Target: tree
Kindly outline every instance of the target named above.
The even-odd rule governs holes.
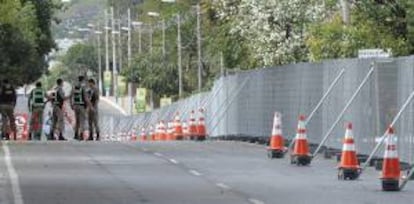
[[[353,15],[356,21],[370,21],[375,24],[377,28],[379,28],[388,32],[398,39],[402,39],[406,40],[409,51],[410,54],[414,54],[414,1],[410,0],[382,0],[380,1],[356,1],[354,7],[355,7]]]
[[[319,60],[337,58],[344,58],[357,57],[358,49],[366,49],[377,48],[385,50],[391,49],[394,56],[400,56],[410,54],[413,48],[407,38],[408,34],[407,29],[403,28],[398,29],[398,24],[393,20],[395,15],[391,14],[387,4],[380,7],[381,3],[372,2],[370,3],[362,1],[352,7],[351,20],[350,24],[345,25],[341,19],[339,12],[334,13],[329,19],[316,23],[311,27],[309,36],[307,40],[307,45],[310,51],[310,60]],[[390,24],[388,21],[395,22]]]
[[[96,74],[99,70],[98,69],[98,60],[97,51],[95,47],[93,45],[89,44],[79,43],[69,48],[69,49],[65,55],[63,56],[62,61],[65,66],[73,72],[79,74],[85,74],[88,72],[86,71],[91,71]]]
[[[248,41],[248,46],[254,54],[254,56],[260,63],[260,65],[267,66],[303,61],[307,59],[308,50],[305,44],[305,40],[308,33],[309,25],[314,22],[318,22],[323,16],[325,7],[321,1],[313,0],[269,0],[264,2],[253,0],[220,0],[219,2],[223,5],[219,11],[219,16],[223,19],[229,19],[232,23],[231,33],[240,35]]]
[[[14,79],[12,80],[18,84],[29,83],[39,78],[46,70],[47,65],[46,56],[54,46],[54,43],[50,33],[50,27],[54,10],[57,8],[55,3],[50,0],[46,1],[24,0],[19,1],[11,0],[4,0],[0,2],[0,53],[2,61],[0,64],[0,70],[2,77]]]
[[[122,75],[125,76],[128,81],[131,82],[137,83],[139,86],[147,88],[153,91],[157,96],[168,95],[173,96],[178,94],[178,74],[176,66],[163,59],[162,53],[160,49],[155,49],[152,55],[143,55],[138,54],[134,59],[133,63],[131,67],[123,70]]]
[[[17,1],[8,0],[2,2],[0,8],[0,60],[1,58],[0,68],[1,76],[5,78],[10,78],[19,84],[29,81],[35,80],[40,74],[43,71],[39,59],[39,54],[36,49],[37,45],[37,34],[39,30],[37,26],[37,20],[34,8],[32,4],[22,4]]]

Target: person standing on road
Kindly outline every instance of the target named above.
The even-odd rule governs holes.
[[[78,79],[78,84],[75,85],[72,90],[72,98],[71,102],[72,108],[74,111],[76,120],[74,140],[81,140],[85,139],[83,134],[85,130],[86,118],[86,108],[90,106],[90,103],[87,96],[86,86],[85,81],[85,77],[83,76],[79,76]]]
[[[98,111],[99,95],[100,95],[99,90],[96,86],[96,84],[94,80],[89,78],[88,82],[89,86],[88,93],[88,100],[90,101],[91,105],[88,109],[88,123],[90,136],[89,136],[88,140],[93,140],[93,135],[95,129],[96,132],[96,140],[99,141],[100,139],[99,119],[98,115]]]
[[[49,139],[50,140],[54,140],[55,138],[55,134],[53,133],[58,133],[58,139],[61,140],[67,140],[63,137],[64,127],[64,120],[63,105],[66,98],[65,95],[63,88],[63,80],[59,78],[56,82],[57,86],[52,94],[53,111],[52,120],[52,126],[51,133]]]
[[[29,136],[29,140],[40,140],[41,138],[42,131],[43,117],[43,113],[45,105],[45,101],[46,95],[44,90],[43,90],[41,82],[37,82],[35,87],[31,92],[29,96],[28,105],[29,111],[31,112],[30,123]]]
[[[9,140],[10,138],[10,134],[8,130],[8,125],[10,126],[11,130],[12,137],[15,141],[17,132],[16,127],[14,113],[14,109],[16,105],[17,98],[15,89],[10,83],[8,79],[4,79],[2,84],[0,88],[0,112],[2,116],[2,131],[4,138],[4,139]]]

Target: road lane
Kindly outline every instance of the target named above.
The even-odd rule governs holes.
[[[264,146],[235,142],[182,142],[111,143],[107,142],[48,142],[10,143],[9,147],[13,164],[18,174],[24,202],[37,204],[68,203],[142,203],[167,204],[241,203],[261,204],[278,203],[296,203],[300,204],[315,203],[347,203],[412,203],[414,186],[409,184],[403,192],[386,193],[381,191],[379,173],[370,168],[362,178],[356,181],[338,181],[336,177],[335,160],[316,159],[310,167],[299,167],[290,165],[288,160],[271,160],[266,158],[266,151]],[[0,203],[11,203],[12,199],[9,179],[0,176]],[[0,168],[2,176],[5,170],[2,158]]]
[[[79,203],[88,203],[92,204],[121,203],[129,204],[136,203],[176,204],[187,203],[191,204],[196,203],[248,203],[247,199],[231,193],[227,193],[211,183],[190,173],[163,159],[148,153],[139,152],[138,149],[124,144],[114,143],[88,143],[66,142],[44,142],[40,143],[9,143],[13,163],[19,176],[24,202],[32,204]]]
[[[202,172],[204,177],[214,182],[221,183],[229,187],[236,193],[264,203],[296,203],[300,204],[315,203],[337,203],[341,204],[358,203],[411,203],[413,198],[414,185],[407,187],[404,191],[391,193],[382,192],[379,177],[379,172],[370,167],[362,178],[356,181],[338,181],[335,159],[326,160],[321,157],[317,159],[308,167],[298,167],[290,164],[287,158],[280,160],[271,160],[266,157],[266,147],[259,145],[236,142],[207,142],[201,143],[183,142],[175,143],[149,143],[137,144],[138,148],[145,148],[149,152],[156,151],[162,154],[167,158],[174,159],[189,168]]]

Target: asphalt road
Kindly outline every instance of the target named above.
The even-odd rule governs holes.
[[[413,203],[414,183],[409,183],[403,192],[381,192],[379,173],[372,169],[368,169],[360,180],[354,181],[338,181],[336,177],[335,160],[317,159],[308,167],[299,167],[290,165],[287,159],[271,160],[266,158],[266,152],[263,146],[234,142],[205,142],[201,143],[187,142],[136,143],[74,142],[40,142],[38,143],[3,143],[0,161],[0,203],[25,203],[32,204],[81,203],[95,204],[117,203],[134,204],[138,203],[173,204],[249,203],[253,204],[276,203],[293,203],[297,204],[318,203],[362,203],[366,204],[391,203]]]

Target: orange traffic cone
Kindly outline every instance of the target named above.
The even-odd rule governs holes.
[[[159,141],[161,138],[161,122],[158,122],[155,127],[155,133],[154,131],[155,141]]]
[[[133,141],[137,141],[137,136],[136,132],[137,134],[135,126],[130,133],[131,137],[132,142]]]
[[[144,127],[142,128],[141,129],[140,137],[141,141],[146,141],[147,139],[146,133],[146,129]]]
[[[160,122],[159,131],[159,140],[164,141],[167,139],[167,129],[164,121],[162,121]]]
[[[352,127],[352,123],[348,123],[346,130],[345,135],[341,157],[340,165],[338,167],[338,179],[345,179],[354,180],[358,178],[360,171],[360,169],[355,147],[353,134]]]
[[[197,136],[197,127],[195,118],[194,113],[195,115],[195,111],[191,111],[190,116],[189,122],[188,126],[189,136],[191,140],[195,139]]]
[[[299,118],[297,133],[295,139],[295,143],[292,155],[291,156],[291,164],[304,165],[309,165],[311,161],[311,157],[309,151],[309,145],[307,139],[305,123],[305,116],[301,115]]]
[[[173,124],[172,122],[168,122],[167,125],[167,135],[166,140],[170,141],[175,140],[174,137],[174,133],[173,135],[174,131]]]
[[[279,112],[275,112],[274,116],[272,132],[272,135],[270,139],[270,143],[268,149],[268,157],[271,158],[283,158],[285,153],[287,149],[284,145],[284,139],[282,134],[282,130],[281,123],[282,125],[281,115]]]
[[[182,127],[179,113],[177,112],[174,119],[174,130],[173,135],[174,133],[174,138],[177,140],[182,140],[183,138],[183,129]]]
[[[183,122],[182,124],[183,130],[183,138],[188,139],[189,139],[189,130],[187,122]]]
[[[400,162],[399,160],[395,138],[394,133],[394,129],[391,127],[388,128],[388,133],[385,141],[386,147],[383,160],[382,173],[381,179],[382,181],[382,187],[383,191],[399,191],[399,182],[401,174]]]
[[[156,140],[156,136],[155,132],[154,127],[153,125],[150,125],[150,130],[149,135],[151,140],[154,141]]]
[[[199,114],[200,114],[198,123],[197,128],[197,140],[200,141],[204,141],[207,137],[207,135],[205,123],[204,109],[202,108],[199,109]]]

